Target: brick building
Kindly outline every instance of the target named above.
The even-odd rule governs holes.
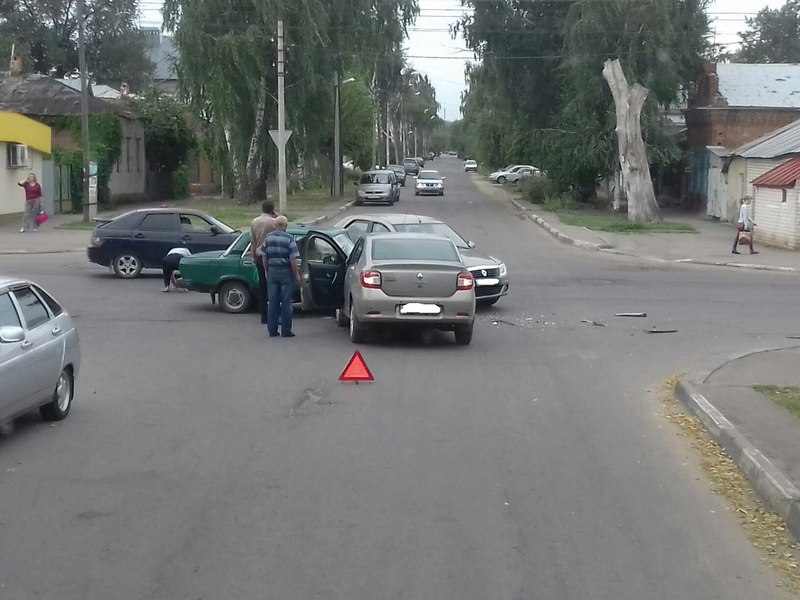
[[[685,112],[686,124],[688,187],[689,203],[695,206],[708,206],[709,173],[713,163],[733,150],[795,121],[800,117],[800,64],[745,64],[707,63],[703,67]]]

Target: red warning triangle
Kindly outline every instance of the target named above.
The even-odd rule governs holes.
[[[360,351],[356,350],[350,359],[347,365],[339,377],[339,381],[354,381],[357,383],[360,381],[374,381],[374,378],[362,356]]]

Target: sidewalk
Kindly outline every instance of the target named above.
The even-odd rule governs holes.
[[[751,388],[758,384],[800,387],[800,340],[796,346],[769,350],[760,349],[745,356],[732,357],[711,372],[693,374],[679,383],[676,393],[679,399],[703,421],[710,434],[738,464],[762,497],[783,517],[794,536],[800,540],[800,421]],[[561,241],[587,250],[634,256],[658,262],[705,264],[728,268],[745,268],[781,271],[791,278],[800,273],[800,251],[791,251],[756,245],[759,255],[731,255],[734,229],[731,225],[711,221],[701,214],[664,211],[664,218],[691,224],[698,233],[617,234],[601,232],[565,225],[550,213],[538,213],[540,207],[521,203],[508,196],[517,208]],[[0,254],[36,254],[66,252],[85,252],[92,229],[64,229],[65,224],[80,220],[80,215],[53,215],[38,233],[19,233],[20,217],[0,218]],[[342,200],[297,220],[310,226],[332,219],[349,206]],[[491,185],[491,195],[503,197],[504,188]]]

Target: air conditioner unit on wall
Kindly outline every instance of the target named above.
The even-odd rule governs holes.
[[[8,144],[7,149],[7,164],[9,168],[29,168],[30,166],[28,148],[25,144]]]

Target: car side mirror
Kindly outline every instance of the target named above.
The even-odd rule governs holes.
[[[444,176],[443,175],[442,180],[446,180],[447,178],[448,177]]]
[[[221,232],[220,228],[216,225],[212,225],[210,228],[210,232],[215,235],[219,235]]]
[[[0,328],[0,343],[11,343],[20,342],[25,340],[25,332],[22,327],[14,326],[5,326]]]
[[[472,241],[468,241],[468,244],[469,248],[474,249],[478,246],[477,245],[476,243]]]

